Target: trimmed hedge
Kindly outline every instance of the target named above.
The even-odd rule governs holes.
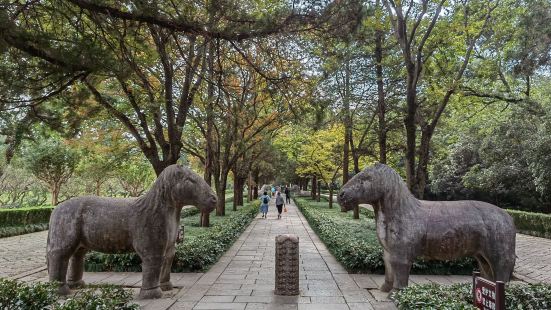
[[[50,206],[46,206],[44,207],[21,208],[9,209],[0,209],[0,227],[15,226],[22,226],[31,224],[35,224],[48,223],[49,219],[54,207]]]
[[[40,231],[47,230],[50,216],[54,208],[50,206],[45,206],[43,207],[22,208],[8,209],[0,209],[0,238],[8,237]]]
[[[299,197],[295,202],[306,218],[309,223],[336,258],[348,271],[353,272],[384,273],[383,249],[380,245],[376,235],[375,221],[366,217],[373,213],[362,211],[367,216],[358,220],[353,220],[350,214],[340,212],[338,205],[332,209],[328,208],[325,202],[316,202]],[[426,261],[419,259],[415,261],[412,267],[412,273],[431,274],[460,274],[471,275],[476,262],[471,258],[464,258],[456,261]]]
[[[508,209],[507,211],[513,218],[516,227],[518,232],[521,233],[536,236],[538,237],[551,238],[551,215],[547,214],[527,212],[523,211],[513,210]]]
[[[184,228],[184,241],[176,245],[176,252],[172,266],[172,272],[203,271],[207,270],[211,265],[218,261],[220,257],[233,243],[245,229],[258,213],[258,202],[251,204],[247,204],[231,215],[220,218],[208,228],[201,228],[197,227],[194,234],[187,232],[192,230],[194,227]],[[141,262],[139,256],[134,253],[124,254],[106,254],[95,252],[87,253],[85,264],[86,271],[114,271],[118,272],[141,271]],[[188,220],[193,224],[186,223],[186,227],[196,225],[199,221],[198,216],[188,216]],[[195,208],[188,210],[198,210]],[[211,218],[212,222],[216,219]]]
[[[139,309],[139,305],[135,304],[129,304],[132,298],[132,293],[119,287],[105,285],[88,289],[79,290],[75,295],[70,297],[65,300],[58,300],[57,287],[56,283],[39,283],[29,284],[12,280],[4,279],[0,279],[0,309],[14,309],[37,310],[47,309],[66,310],[86,310],[107,309],[130,310]]]
[[[472,283],[467,283],[448,285],[431,284],[412,285],[399,291],[392,296],[399,310],[400,309],[458,309],[473,310],[477,309],[472,304]],[[545,309],[551,309],[551,284],[508,284],[505,290],[505,297],[506,309],[532,309],[536,310]]]
[[[0,227],[0,238],[1,238],[20,235],[30,233],[47,230],[49,225],[48,223],[41,223],[39,224],[31,224],[23,226]]]

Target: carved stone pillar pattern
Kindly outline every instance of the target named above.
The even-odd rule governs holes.
[[[299,240],[298,236],[290,234],[278,235],[275,240],[276,244],[275,259],[275,295],[299,295]]]

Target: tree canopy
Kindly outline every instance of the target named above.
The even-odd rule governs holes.
[[[295,183],[315,194],[319,183],[331,192],[369,163],[384,162],[399,170],[416,197],[427,199],[481,199],[506,207],[551,212],[550,150],[551,76],[549,71],[551,46],[551,4],[542,0],[468,0],[464,1],[426,0],[406,2],[391,0],[269,0],[263,1],[209,0],[180,3],[172,1],[98,1],[93,0],[1,1],[0,6],[0,137],[3,144],[0,183],[5,193],[0,198],[6,205],[45,195],[42,190],[32,189],[33,195],[21,195],[29,182],[14,176],[14,171],[25,171],[26,180],[45,171],[47,166],[31,169],[30,149],[40,150],[45,140],[76,153],[74,169],[62,179],[74,178],[73,189],[59,187],[49,195],[68,197],[79,194],[138,195],[146,189],[152,178],[170,164],[183,163],[195,169],[216,191],[220,201],[215,214],[224,215],[226,189],[234,186],[234,208],[242,204],[245,185],[249,190],[248,199],[253,199],[253,188],[269,183]]]

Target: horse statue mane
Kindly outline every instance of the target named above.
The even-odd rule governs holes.
[[[178,183],[183,182],[189,182],[194,183],[201,182],[202,178],[196,174],[189,168],[178,165],[171,165],[164,169],[154,182],[149,190],[141,196],[135,199],[135,201],[132,205],[132,207],[137,209],[140,213],[158,211],[159,208],[165,207],[164,210],[168,207],[181,207],[186,203],[174,199],[173,192]]]
[[[217,199],[210,186],[198,175],[189,169],[178,165],[171,165],[164,169],[147,193],[137,198],[112,198],[92,196],[76,197],[63,202],[54,209],[50,218],[47,249],[47,262],[50,281],[60,282],[59,294],[70,294],[70,288],[77,288],[83,286],[84,256],[90,250],[106,253],[121,253],[136,252],[140,257],[142,262],[143,276],[140,297],[145,299],[162,297],[162,290],[171,290],[170,272],[175,250],[175,243],[179,233],[181,209],[185,205],[193,205],[200,209],[202,213],[209,213],[216,207]]]
[[[485,202],[468,200],[464,201],[429,201],[419,200],[413,196],[398,173],[384,164],[378,164],[366,168],[348,181],[341,189],[338,199],[343,211],[349,211],[359,204],[372,204],[375,212],[377,236],[384,250],[385,272],[385,282],[380,290],[386,291],[404,288],[408,283],[409,274],[413,261],[418,257],[439,260],[451,260],[467,256],[475,257],[483,276],[491,280],[509,281],[515,262],[515,246],[516,230],[512,219],[504,210]]]
[[[390,199],[394,199],[398,201],[409,200],[415,199],[414,195],[411,193],[406,184],[401,177],[395,170],[384,164],[378,163],[372,168],[366,168],[365,170],[369,169],[373,170],[372,174],[377,177],[381,181],[380,185],[389,197]]]

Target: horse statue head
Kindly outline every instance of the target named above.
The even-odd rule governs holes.
[[[341,206],[342,211],[348,211],[353,209],[357,204],[372,204],[382,199],[384,195],[392,194],[397,191],[411,195],[401,177],[392,169],[386,165],[378,163],[371,167],[367,167],[348,181],[341,189],[338,197],[338,201]]]
[[[180,165],[174,164],[164,169],[155,182],[150,191],[158,191],[163,200],[171,203],[168,204],[177,207],[181,207],[185,205],[193,205],[200,209],[202,212],[209,213],[216,207],[217,202],[217,198],[211,187],[204,181],[204,179],[190,169]]]

